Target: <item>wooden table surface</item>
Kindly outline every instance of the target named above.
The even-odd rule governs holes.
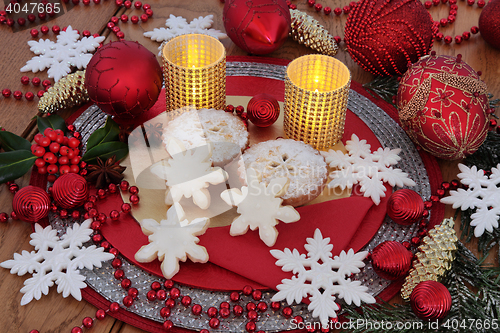
[[[71,297],[65,299],[52,288],[49,294],[24,306],[19,306],[22,295],[19,291],[28,276],[11,275],[7,269],[0,269],[0,332],[28,332],[34,328],[42,332],[70,332],[72,327],[81,325],[82,319],[87,316],[94,317],[97,308],[84,301],[79,302]],[[148,1],[155,15],[145,23],[133,24],[120,22],[118,25],[125,34],[125,39],[138,41],[153,52],[157,52],[158,43],[144,37],[143,32],[164,26],[166,19],[172,14],[185,17],[189,21],[199,16],[214,15],[213,28],[223,30],[222,15],[223,4],[218,0],[171,0],[167,1],[154,0]],[[13,30],[5,25],[0,26],[0,90],[7,88],[14,90],[37,92],[32,85],[23,86],[20,81],[21,76],[47,78],[46,71],[37,74],[29,73],[23,74],[19,70],[26,62],[34,56],[26,42],[31,40],[30,28],[40,29],[41,25],[39,19],[34,23],[28,24],[29,28],[21,31]],[[479,34],[460,44],[446,45],[440,42],[436,42],[433,49],[439,54],[453,55],[462,54],[464,60],[476,70],[483,73],[482,78],[487,84],[490,92],[496,97],[500,96],[500,52],[487,45]],[[126,14],[130,16],[143,14],[142,10],[118,8],[112,0],[101,0],[100,4],[67,6],[65,14],[49,22],[43,22],[49,27],[58,24],[61,28],[70,25],[79,31],[88,30],[108,37],[104,43],[117,38],[105,27],[111,17]],[[33,102],[0,96],[0,125],[7,130],[32,140],[35,130],[31,120],[37,113],[37,96]],[[10,221],[0,225],[0,262],[12,258],[14,253],[33,249],[29,243],[32,226],[24,221]],[[476,25],[481,11],[476,5],[472,7],[467,6],[465,1],[459,0],[457,21],[441,31],[446,35],[456,36]],[[293,0],[298,7],[320,21],[331,33],[343,37],[346,15],[339,16],[318,14],[311,9],[304,0]],[[143,331],[109,317],[96,323],[90,331],[95,333],[108,332],[130,333]],[[337,58],[345,63],[351,71],[353,80],[363,83],[371,81],[373,77],[354,63],[345,49],[345,44],[341,43]],[[293,59],[299,56],[314,52],[288,39],[281,48],[268,56],[279,58]],[[12,212],[12,195],[5,185],[0,185],[0,212]],[[439,161],[445,181],[456,178],[457,170],[457,161]],[[449,4],[441,4],[429,10],[435,20],[448,17]],[[226,38],[222,43],[226,46],[228,55],[247,55]],[[332,8],[348,5],[349,0],[323,0],[319,2]],[[28,185],[29,174],[15,182],[21,187]],[[44,38],[55,40],[55,35],[50,31]],[[453,211],[447,207],[446,216],[453,216]],[[496,255],[492,255],[488,260],[493,261]],[[475,248],[474,244],[468,244],[471,249]]]

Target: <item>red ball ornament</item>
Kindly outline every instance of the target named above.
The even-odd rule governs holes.
[[[259,127],[267,127],[271,125],[278,119],[280,112],[280,107],[277,99],[270,95],[265,93],[263,93],[254,96],[249,102],[247,106],[247,111],[248,119],[255,125]]]
[[[39,187],[33,186],[26,186],[17,192],[14,196],[12,205],[14,211],[19,219],[32,223],[36,223],[47,216],[50,208],[50,199],[47,193]]]
[[[384,76],[402,75],[406,71],[409,62],[415,62],[421,57],[429,53],[433,44],[433,38],[438,29],[433,24],[433,20],[421,2],[416,0],[396,0],[392,1],[380,0],[362,0],[350,9],[345,28],[345,41],[347,49],[352,58],[365,70],[375,75]]]
[[[52,195],[54,200],[56,204],[62,208],[69,209],[83,205],[86,201],[89,195],[89,189],[86,180],[81,176],[77,174],[73,173],[68,173],[59,177],[54,183],[52,187]]]
[[[431,55],[421,59],[410,68],[401,79],[397,96],[397,103],[399,114],[399,118],[405,130],[411,139],[425,150],[437,157],[450,160],[461,159],[475,152],[484,141],[488,130],[486,112],[489,108],[486,85],[475,71],[461,59],[460,54],[456,57],[441,55]]]
[[[389,280],[395,280],[406,275],[411,267],[413,255],[408,249],[400,243],[395,241],[385,241],[377,246],[372,252],[372,264],[375,271],[382,278]]]
[[[410,296],[410,303],[413,311],[419,318],[428,321],[432,321],[445,318],[450,311],[452,302],[451,296],[447,288],[441,283],[434,281],[422,281],[415,287]]]
[[[155,104],[162,87],[162,71],[154,54],[137,42],[125,41],[116,41],[105,45],[97,50],[87,66],[85,78],[85,85],[90,99],[95,103],[106,113],[115,117],[116,121],[122,123],[132,123],[134,119],[140,116]]]
[[[243,0],[233,0],[225,2],[223,13],[223,20],[225,29],[228,36],[235,44],[248,53],[259,55],[268,54],[278,49],[284,42],[288,36],[291,26],[291,18],[289,10],[285,0],[276,0],[272,1],[264,0],[255,0],[251,1]]]
[[[490,0],[486,6],[482,10],[479,20],[478,24],[481,35],[486,42],[493,47],[500,50],[500,0]]]
[[[424,204],[420,195],[414,191],[409,189],[401,189],[394,192],[389,198],[387,204],[387,215],[395,222],[402,225],[410,225],[421,219],[424,211]]]

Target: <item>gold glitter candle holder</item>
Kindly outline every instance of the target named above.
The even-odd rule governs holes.
[[[284,131],[287,138],[302,141],[311,145],[317,149],[326,149],[334,145],[342,138],[344,127],[351,77],[350,72],[344,64],[333,57],[322,55],[305,55],[294,60],[287,66],[285,81],[285,94]]]
[[[165,44],[162,50],[164,78],[166,95],[166,110],[171,111],[186,106],[192,105],[199,109],[206,108],[224,109],[226,97],[226,52],[224,47],[218,39],[207,35],[199,34],[189,34],[176,37]]]

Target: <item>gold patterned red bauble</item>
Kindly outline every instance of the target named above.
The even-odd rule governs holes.
[[[387,204],[387,215],[395,222],[401,225],[411,225],[422,218],[424,210],[424,204],[420,195],[415,191],[408,189],[401,189],[394,192],[389,198]]]
[[[248,119],[255,125],[259,127],[267,127],[271,125],[278,119],[280,112],[280,108],[279,103],[275,97],[271,95],[265,93],[261,93],[254,96],[249,102],[247,106],[247,111]]]
[[[345,27],[345,43],[350,56],[365,70],[375,75],[384,76],[402,75],[407,69],[409,63],[415,62],[421,57],[429,53],[433,44],[433,38],[437,31],[437,27],[421,2],[417,0],[359,0],[351,9]]]
[[[443,55],[438,56],[434,54],[423,58],[413,65],[401,79],[397,96],[397,103],[400,122],[411,139],[422,148],[436,157],[453,160],[460,159],[475,152],[486,138],[488,127],[486,112],[489,108],[486,85],[475,71],[461,59],[460,54],[456,57]]]
[[[396,280],[406,275],[411,267],[413,255],[407,248],[400,243],[395,241],[384,241],[372,250],[372,265],[376,273],[381,277],[388,280]]]
[[[413,311],[421,320],[432,321],[445,318],[450,311],[452,302],[451,296],[447,288],[439,282],[433,281],[423,281],[417,285],[411,294],[410,299],[410,303]]]
[[[487,4],[483,9],[479,18],[478,24],[481,35],[486,42],[493,47],[500,50],[500,0],[490,0]]]
[[[65,209],[69,209],[74,208],[80,206],[84,204],[88,198],[89,194],[89,190],[87,182],[83,177],[77,174],[73,173],[68,173],[59,177],[54,183],[52,187],[52,195],[55,202],[58,206]]]
[[[162,87],[162,70],[154,54],[137,42],[125,41],[109,42],[97,50],[87,66],[85,77],[85,85],[90,99],[100,107],[102,111],[114,117],[117,122],[131,124],[135,118],[140,116],[155,104]]]
[[[291,28],[291,17],[290,12],[285,0],[226,0],[223,11],[223,20],[225,29],[228,36],[238,47],[251,54],[260,55],[272,53],[282,45],[288,36]]]
[[[39,187],[33,186],[30,185],[22,188],[14,195],[13,202],[13,210],[17,215],[19,219],[32,223],[38,222],[47,216],[50,208],[50,199],[46,191]]]

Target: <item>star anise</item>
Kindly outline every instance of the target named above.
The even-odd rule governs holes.
[[[86,176],[86,180],[91,183],[95,183],[98,189],[107,187],[109,183],[118,184],[124,177],[123,173],[126,168],[116,163],[116,156],[112,156],[104,162],[101,158],[97,157],[97,165],[91,164],[87,166],[88,175]]]

